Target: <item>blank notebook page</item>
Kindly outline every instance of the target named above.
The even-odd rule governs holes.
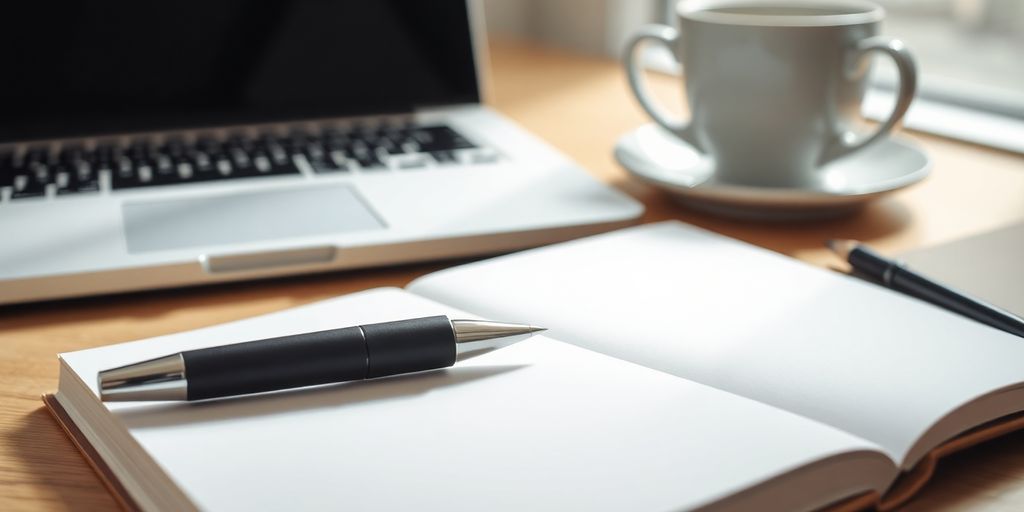
[[[108,403],[133,436],[200,508],[213,510],[292,509],[517,510],[668,510],[699,506],[808,463],[838,454],[878,448],[840,431],[749,400],[540,336],[442,370],[369,382],[342,384],[203,403]],[[101,369],[191,348],[313,330],[456,311],[397,289],[378,289],[252,319],[201,330],[63,355],[64,360],[89,384]]]
[[[528,321],[548,326],[561,340],[764,402],[833,425],[883,446],[893,459],[908,467],[917,462],[907,454],[914,443],[934,422],[959,405],[987,392],[1024,381],[1024,343],[1018,338],[873,285],[678,222],[665,221],[444,270],[419,279],[408,287],[412,292],[484,315],[505,314],[508,321]]]

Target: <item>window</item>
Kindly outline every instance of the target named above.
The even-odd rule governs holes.
[[[1024,3],[1019,0],[875,0],[887,10],[888,15],[883,27],[883,32],[903,40],[917,58],[922,75],[920,97],[952,103],[1024,119]],[[894,69],[876,65],[875,85],[891,89],[893,85]]]
[[[1024,0],[874,0],[886,9],[887,17],[882,26],[882,34],[903,39],[917,59],[920,77],[918,95],[905,120],[908,127],[1024,153]],[[618,58],[629,35],[642,23],[655,22],[676,25],[675,0],[488,0],[487,5],[500,20],[489,14],[490,25],[501,30],[510,20],[519,22],[513,33],[541,40],[545,43]],[[886,59],[876,57],[873,69],[872,88],[864,104],[865,116],[877,119],[886,117],[891,108],[895,78],[895,66]],[[644,59],[648,67],[657,71],[679,74],[679,66],[669,51],[658,45],[648,45]]]

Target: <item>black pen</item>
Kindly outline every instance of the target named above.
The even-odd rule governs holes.
[[[854,271],[887,287],[933,304],[990,326],[1024,338],[1024,319],[1004,310],[953,290],[908,269],[902,263],[884,258],[858,242],[851,240],[830,240],[826,243],[832,251],[849,262]]]
[[[201,400],[323,384],[367,379],[448,367],[463,358],[519,341],[543,329],[535,326],[476,320],[452,320],[445,316],[428,317],[350,327],[191,350],[103,371],[98,376],[100,398],[104,401],[136,401]]]

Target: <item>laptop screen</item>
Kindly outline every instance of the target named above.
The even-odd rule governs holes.
[[[5,22],[0,34],[0,60],[5,68],[0,81],[0,142],[68,136],[408,111],[414,107],[479,101],[466,0],[180,0],[172,2],[109,0],[98,2],[80,0],[55,4],[47,2],[15,2],[5,7]]]

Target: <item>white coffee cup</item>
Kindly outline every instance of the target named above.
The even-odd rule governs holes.
[[[641,105],[657,123],[714,160],[715,180],[736,184],[771,187],[813,187],[820,181],[824,164],[860,150],[886,137],[907,111],[917,86],[914,60],[901,41],[877,35],[884,11],[874,3],[858,0],[683,0],[676,6],[680,30],[664,25],[646,25],[629,42],[624,61],[630,85]],[[655,104],[641,80],[642,71],[637,58],[640,44],[649,41],[666,45],[683,65],[687,100],[692,117],[687,121],[674,119]],[[897,104],[888,119],[869,135],[858,135],[854,129],[859,118],[869,64],[865,57],[874,51],[888,55],[896,62],[900,83]]]

